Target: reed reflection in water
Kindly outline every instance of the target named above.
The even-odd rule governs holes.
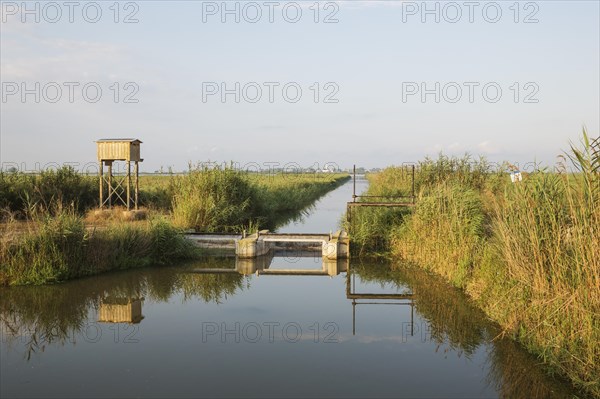
[[[329,371],[332,380],[347,380],[345,359],[355,359],[364,371],[372,368],[371,359],[361,355],[367,347],[361,340],[374,332],[393,337],[392,345],[414,345],[416,355],[431,362],[429,353],[443,354],[443,358],[460,358],[473,363],[482,353],[485,359],[480,378],[481,390],[503,397],[518,398],[543,397],[570,397],[577,395],[566,384],[548,377],[539,366],[538,361],[509,339],[501,337],[501,331],[470,303],[468,298],[436,276],[409,265],[352,262],[349,266],[343,261],[332,264],[298,256],[298,262],[282,262],[280,257],[260,258],[253,262],[236,262],[235,258],[208,258],[200,262],[174,267],[132,270],[72,281],[64,284],[36,287],[6,287],[0,289],[0,318],[3,358],[10,352],[23,353],[23,362],[29,362],[35,357],[56,356],[56,352],[47,349],[71,346],[80,352],[101,333],[110,337],[106,351],[118,351],[117,342],[136,342],[140,328],[151,334],[154,323],[168,323],[169,317],[202,318],[202,314],[178,314],[183,303],[203,303],[210,307],[222,307],[239,295],[247,298],[249,308],[260,306],[256,295],[273,297],[269,309],[285,312],[290,306],[277,287],[290,284],[301,289],[338,315],[339,343],[321,350],[344,353],[337,364],[335,355],[329,359],[337,371]],[[401,388],[380,376],[381,384],[373,388],[373,394],[395,392],[400,396],[421,393],[425,396],[444,393],[443,389],[421,385],[416,381]],[[199,342],[193,330],[167,330],[170,340],[163,343],[172,347],[173,341]],[[381,308],[390,308],[403,318],[401,328],[388,328]],[[325,388],[330,392],[342,392],[346,395],[362,395],[352,384],[359,381],[348,381],[344,386],[334,384]],[[397,359],[391,362],[400,374],[420,361],[405,354],[406,362]],[[266,353],[275,353],[285,361],[287,348],[265,345],[259,347]],[[231,345],[217,343],[228,348],[227,352],[235,363],[235,352],[245,353],[239,343]],[[430,367],[428,378],[436,379],[445,366],[441,363]],[[282,376],[278,381],[280,388],[296,383],[291,374],[288,381]],[[222,319],[233,323],[237,316],[222,309]],[[334,279],[328,291],[322,291],[321,279]],[[302,311],[308,315],[320,313],[320,309],[308,306]],[[294,362],[303,354],[294,349]],[[363,322],[366,316],[375,323],[368,325]],[[305,356],[314,356],[311,348]],[[199,356],[198,362],[209,361]],[[150,353],[157,348],[146,347]]]

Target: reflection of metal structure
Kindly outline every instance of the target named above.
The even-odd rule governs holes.
[[[352,299],[352,334],[355,335],[356,325],[356,305],[407,305],[411,307],[411,312],[410,333],[412,337],[414,334],[414,302],[412,293],[395,294],[375,293],[356,293],[355,290],[356,284],[355,275],[352,271],[352,268],[349,268],[346,275],[346,295],[347,299]],[[375,302],[375,300],[392,300],[397,302]],[[362,299],[366,302],[357,302]]]
[[[321,258],[322,269],[305,269],[301,268],[275,269],[269,269],[274,258],[294,258],[314,257],[314,253],[305,251],[294,251],[290,254],[287,250],[282,252],[277,252],[253,258],[241,258],[237,257],[235,261],[235,268],[213,268],[195,269],[190,272],[204,274],[238,273],[245,275],[249,275],[253,274],[260,275],[278,275],[315,276],[334,276],[346,271],[348,268],[349,259],[340,259],[332,260],[325,258]]]
[[[99,322],[114,323],[128,323],[137,324],[145,317],[142,314],[142,302],[144,298],[107,297],[103,299],[100,305],[98,320]]]

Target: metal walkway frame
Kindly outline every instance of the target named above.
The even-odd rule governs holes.
[[[392,196],[356,195],[356,165],[353,165],[353,187],[352,202],[347,202],[346,217],[347,221],[350,225],[352,221],[352,209],[358,207],[381,207],[386,208],[401,207],[414,207],[416,203],[415,184],[415,164],[411,165],[411,195],[407,196],[402,195]],[[356,201],[361,198],[372,199],[383,199],[394,200],[394,199],[401,200],[396,202],[390,201],[385,202],[381,201]]]

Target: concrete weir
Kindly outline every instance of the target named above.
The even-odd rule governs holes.
[[[266,229],[247,236],[231,234],[211,234],[193,233],[187,234],[186,238],[192,241],[199,247],[218,250],[235,250],[235,255],[239,258],[246,259],[259,257],[278,250],[301,250],[320,251],[323,258],[331,260],[347,258],[349,254],[349,236],[345,231],[339,230],[335,234],[277,233],[270,233]]]

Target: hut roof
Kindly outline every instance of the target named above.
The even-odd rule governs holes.
[[[96,141],[97,143],[106,142],[136,142],[141,143],[143,142],[138,139],[130,138],[116,138],[112,139],[100,139]]]

